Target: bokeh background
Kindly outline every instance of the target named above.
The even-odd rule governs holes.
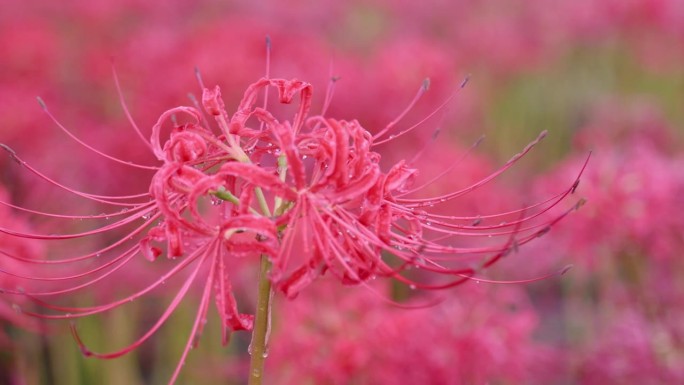
[[[62,182],[91,193],[130,193],[146,191],[149,178],[87,152],[57,129],[34,100],[37,94],[70,130],[102,151],[149,164],[154,158],[138,143],[121,107],[111,70],[114,61],[130,112],[146,133],[165,109],[190,103],[187,93],[199,93],[193,70],[198,66],[206,84],[220,84],[227,106],[235,106],[246,86],[265,72],[265,35],[272,37],[272,76],[304,79],[314,84],[315,109],[320,109],[329,76],[340,76],[329,115],[358,121],[375,133],[401,112],[428,76],[432,87],[405,119],[409,124],[431,113],[470,75],[469,84],[425,126],[381,151],[385,159],[411,158],[441,128],[440,135],[419,163],[426,176],[439,173],[483,134],[487,139],[436,187],[445,191],[462,187],[500,166],[544,130],[550,131],[547,139],[505,176],[446,208],[456,214],[486,214],[548,197],[570,185],[591,150],[592,158],[576,193],[589,202],[546,235],[486,271],[485,278],[500,280],[528,279],[574,264],[567,274],[524,285],[467,284],[439,294],[448,300],[421,311],[396,308],[364,288],[342,287],[322,281],[291,302],[277,295],[267,374],[268,384],[684,384],[684,146],[684,3],[679,0],[511,0],[358,1],[78,0],[61,2],[9,0],[0,4],[0,139],[33,165]],[[0,384],[165,384],[179,359],[196,306],[190,300],[150,342],[123,358],[103,362],[82,357],[64,322],[37,325],[13,311],[14,298],[0,300]],[[237,333],[227,348],[220,345],[219,328],[210,321],[199,347],[191,353],[178,384],[244,384],[249,333]],[[124,347],[152,324],[171,297],[160,293],[111,314],[78,321],[84,339],[102,350]],[[40,209],[87,212],[87,204],[62,196],[4,155],[0,159],[0,190],[4,200]],[[254,309],[256,268],[245,262],[232,277],[245,311]],[[410,304],[424,303],[435,295],[379,282],[376,291]],[[61,251],[2,235],[2,248],[38,258]],[[0,207],[0,223],[11,228],[40,228],[46,224],[6,207]],[[74,301],[116,297],[124,281]],[[145,260],[130,270],[132,282],[155,272]],[[0,273],[2,287],[14,287],[11,276]]]

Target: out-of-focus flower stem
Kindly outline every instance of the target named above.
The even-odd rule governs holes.
[[[251,359],[250,364],[249,381],[249,385],[261,385],[263,376],[265,359],[267,355],[267,347],[271,313],[271,283],[268,277],[268,274],[271,267],[271,263],[266,255],[262,255],[259,280],[257,304],[255,320],[250,348]]]

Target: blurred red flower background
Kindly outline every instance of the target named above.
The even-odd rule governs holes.
[[[57,181],[93,194],[131,194],[148,189],[149,176],[86,151],[60,131],[34,100],[39,95],[59,120],[85,142],[113,156],[148,165],[156,159],[138,142],[121,107],[111,67],[115,65],[124,98],[134,119],[146,133],[169,107],[192,104],[187,93],[200,94],[192,71],[197,66],[207,84],[219,84],[227,106],[237,106],[247,86],[264,75],[264,37],[272,37],[271,76],[309,80],[317,93],[312,110],[320,111],[330,75],[339,76],[327,116],[355,120],[375,134],[401,113],[427,76],[431,87],[404,119],[409,126],[432,114],[470,74],[469,84],[420,128],[377,149],[387,166],[429,147],[417,161],[426,182],[467,153],[450,174],[428,187],[434,195],[464,188],[496,169],[545,129],[549,137],[499,179],[444,207],[444,211],[475,217],[519,209],[523,203],[543,200],[572,184],[591,149],[594,155],[575,193],[589,202],[543,237],[507,256],[482,274],[483,282],[470,282],[440,294],[443,303],[419,309],[399,308],[383,297],[414,308],[432,302],[435,294],[396,284],[349,288],[318,280],[292,302],[277,296],[265,382],[277,384],[647,384],[684,383],[684,261],[684,184],[682,140],[684,88],[684,7],[679,0],[581,1],[406,1],[239,1],[77,0],[60,3],[33,0],[0,4],[0,141]],[[21,312],[32,305],[11,294],[0,299],[0,384],[162,384],[168,381],[183,350],[197,306],[183,304],[161,331],[133,353],[112,361],[83,359],[66,322],[39,323]],[[221,347],[221,327],[208,323],[200,344],[190,355],[177,383],[244,384],[249,335],[236,333],[228,347]],[[98,351],[112,351],[127,345],[152,326],[173,294],[161,292],[127,305],[120,313],[79,320],[79,335]],[[4,155],[0,157],[0,189],[3,200],[34,209],[78,214],[102,212],[102,206],[68,198]],[[241,263],[231,275],[234,293],[247,313],[253,313],[256,266]],[[37,220],[11,207],[1,206],[0,227],[50,232],[51,220]],[[48,258],[59,251],[1,236],[0,250],[29,259]],[[81,296],[71,306],[89,306],[102,300],[111,301],[127,289],[113,284]],[[127,265],[127,284],[159,275],[146,260]],[[0,257],[0,288],[16,288],[9,270],[19,272],[16,261]],[[488,284],[486,280],[517,281],[544,275],[573,263],[569,273],[526,284]],[[111,244],[114,240],[104,237],[68,245],[70,252]],[[469,151],[483,133],[487,139]]]

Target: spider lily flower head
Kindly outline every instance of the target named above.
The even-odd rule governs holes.
[[[414,288],[439,289],[454,286],[473,278],[477,272],[547,231],[577,205],[561,214],[542,220],[544,214],[574,191],[575,184],[543,202],[510,212],[472,217],[460,217],[437,213],[433,207],[467,194],[504,172],[544,137],[544,133],[502,167],[470,187],[432,197],[419,197],[420,191],[434,179],[415,186],[419,174],[410,161],[400,161],[385,170],[380,164],[381,154],[374,148],[418,127],[420,123],[393,134],[404,113],[374,135],[355,120],[343,120],[310,114],[313,86],[300,80],[262,78],[248,87],[236,111],[231,115],[226,111],[219,88],[203,88],[202,105],[175,107],[163,113],[154,125],[148,141],[131,119],[132,126],[160,163],[157,167],[122,161],[77,140],[87,148],[115,162],[152,172],[149,192],[123,196],[97,195],[71,189],[36,170],[5,145],[8,154],[32,173],[77,196],[116,208],[114,212],[96,215],[67,215],[25,210],[60,220],[109,220],[104,226],[62,235],[28,233],[1,226],[0,231],[13,236],[57,242],[118,233],[120,238],[95,251],[37,264],[41,267],[83,264],[64,276],[46,276],[38,272],[29,279],[66,285],[56,289],[24,293],[38,303],[61,314],[31,314],[45,318],[77,318],[109,311],[150,293],[171,278],[182,276],[183,283],[157,322],[137,340],[122,349],[108,353],[96,353],[87,348],[73,327],[75,338],[86,355],[109,359],[122,355],[142,344],[163,325],[189,292],[193,282],[204,282],[196,317],[180,360],[181,364],[202,333],[212,296],[220,317],[224,344],[231,331],[252,329],[253,315],[239,313],[229,277],[235,270],[235,266],[258,255],[267,255],[271,262],[270,279],[275,288],[292,299],[321,275],[327,274],[346,284],[363,284],[378,276],[394,278]],[[162,254],[171,259],[166,272],[118,300],[89,307],[57,306],[43,298],[77,292],[122,275],[125,267],[141,256],[155,262]],[[268,88],[276,89],[281,105],[297,101],[292,119],[277,119],[266,102]],[[441,282],[419,281],[410,275],[411,268],[447,278]],[[489,240],[477,246],[460,247],[451,242],[457,237],[475,237]],[[427,89],[426,81],[408,107],[407,112]],[[62,129],[72,136],[41,102],[46,114]],[[333,87],[329,87],[324,106],[329,105]],[[174,382],[181,368],[180,363],[170,382]],[[448,167],[439,175],[446,175],[453,167]],[[83,261],[94,261],[95,267]]]
[[[384,172],[380,166],[381,154],[373,150],[375,144],[388,142],[381,137],[389,132],[398,119],[374,136],[357,121],[339,120],[320,115],[308,116],[312,94],[310,85],[299,80],[263,79],[249,87],[237,111],[228,121],[218,88],[204,91],[203,99],[205,110],[216,119],[230,146],[224,150],[233,160],[223,164],[209,184],[215,191],[242,184],[234,210],[250,215],[253,194],[244,194],[244,187],[276,195],[273,210],[261,200],[261,211],[266,214],[273,213],[273,222],[279,229],[280,242],[274,254],[268,253],[273,264],[270,277],[276,287],[291,299],[319,276],[327,272],[347,284],[358,284],[379,276],[394,277],[412,286],[429,289],[444,288],[464,282],[476,273],[477,267],[451,267],[441,262],[451,259],[485,259],[478,267],[487,267],[522,244],[543,234],[566,213],[546,221],[531,223],[574,190],[572,186],[549,200],[522,210],[488,216],[485,220],[510,218],[514,220],[494,225],[481,225],[482,219],[438,215],[424,210],[463,195],[486,183],[508,168],[544,137],[544,133],[501,168],[479,182],[461,190],[430,198],[408,198],[420,191],[422,186],[413,186],[419,172],[406,161],[399,161]],[[289,103],[299,94],[299,106],[292,122],[278,120],[266,109],[255,106],[258,91],[269,86],[277,88],[281,103]],[[458,248],[438,242],[462,235],[469,236],[506,237],[504,244],[472,248]],[[422,284],[406,277],[401,273],[412,266],[456,279],[438,284]],[[260,165],[268,155],[277,156],[278,167],[270,172]],[[216,177],[230,177],[228,183],[216,186]],[[262,238],[273,241],[275,234],[272,227]],[[426,82],[409,107],[413,105],[427,88]],[[260,128],[246,124],[251,117]],[[236,142],[245,142],[249,155]],[[188,142],[185,147],[204,148]],[[199,113],[195,111],[193,119],[199,121]],[[389,263],[387,254],[396,259]]]

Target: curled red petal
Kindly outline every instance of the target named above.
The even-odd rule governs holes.
[[[222,115],[225,110],[225,106],[223,101],[221,97],[220,87],[216,85],[213,90],[206,88],[203,89],[202,100],[202,104],[207,113],[214,116]]]
[[[160,133],[162,125],[172,116],[176,114],[183,113],[189,115],[194,119],[196,124],[201,123],[201,115],[199,111],[192,107],[181,106],[167,110],[160,116],[156,124],[152,128],[152,132],[150,142],[154,153],[158,160],[163,161],[165,158],[163,149],[161,144]]]

